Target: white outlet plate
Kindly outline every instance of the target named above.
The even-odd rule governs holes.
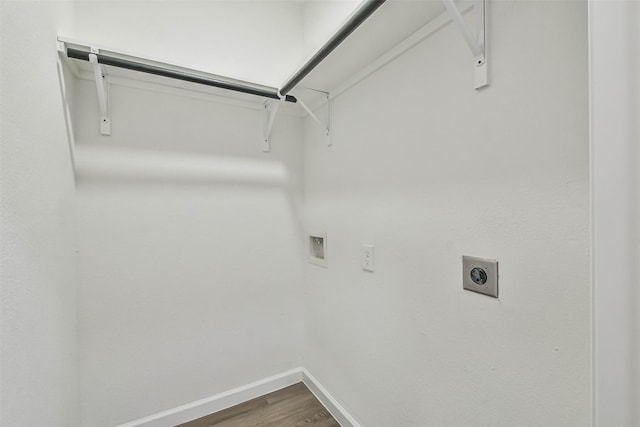
[[[362,269],[367,271],[374,272],[374,245],[364,244],[362,246]]]
[[[468,256],[462,256],[463,270],[463,289],[486,295],[494,298],[498,298],[498,264],[497,260],[479,258]]]

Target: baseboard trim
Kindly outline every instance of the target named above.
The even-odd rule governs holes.
[[[342,427],[360,427],[360,425],[338,402],[318,381],[310,372],[303,368],[301,370],[302,380],[307,387],[325,407]]]
[[[303,368],[297,368],[206,398],[202,399],[162,412],[118,425],[117,427],[172,427],[248,401],[302,381],[338,422],[343,427],[361,427],[358,423],[318,381],[310,372]]]
[[[303,381],[303,368],[296,368],[291,370],[206,398],[146,417],[122,424],[116,427],[173,427],[179,424],[211,414],[272,392],[297,383]]]

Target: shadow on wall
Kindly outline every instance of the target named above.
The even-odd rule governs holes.
[[[76,180],[80,183],[103,182],[124,184],[128,186],[133,184],[156,185],[170,184],[175,185],[246,185],[250,186],[287,187],[291,186],[291,177],[283,164],[277,161],[252,158],[171,152],[114,147],[80,145],[75,150],[75,168]]]

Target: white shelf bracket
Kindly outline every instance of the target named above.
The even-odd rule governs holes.
[[[298,102],[315,122],[318,124],[324,133],[327,139],[327,146],[332,146],[331,129],[331,100],[328,92],[321,92],[325,94],[326,104],[326,122],[321,121],[301,99],[300,97],[296,97]]]
[[[108,82],[106,72],[103,66],[98,63],[97,55],[99,52],[97,48],[91,47],[91,52],[89,55],[89,61],[92,63],[97,90],[100,113],[100,133],[103,135],[111,135],[111,131],[109,109],[109,99]]]
[[[474,0],[475,31],[470,30],[455,3],[454,0],[442,0],[449,14],[465,40],[474,58],[474,66],[475,88],[476,90],[488,85],[487,69],[486,46],[486,20],[485,16],[486,0]]]
[[[279,107],[283,101],[279,101],[272,103],[273,107],[269,109],[269,103],[265,101],[264,108],[265,110],[263,128],[263,142],[262,151],[266,153],[270,151],[270,142],[271,134],[273,126]]]

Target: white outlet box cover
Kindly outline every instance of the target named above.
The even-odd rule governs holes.
[[[313,264],[321,266],[327,268],[327,237],[325,232],[315,232],[309,234],[308,240],[309,254],[309,262]]]

